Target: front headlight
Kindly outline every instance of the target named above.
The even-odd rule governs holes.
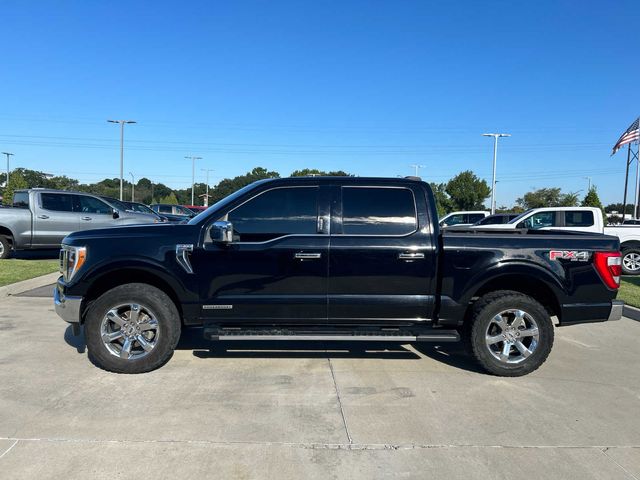
[[[86,260],[86,247],[79,247],[66,245],[62,245],[60,253],[60,272],[66,282],[70,281],[78,270],[82,267]]]

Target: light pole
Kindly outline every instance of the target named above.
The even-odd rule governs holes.
[[[186,156],[183,158],[187,159],[191,159],[192,161],[192,190],[191,201],[191,205],[195,205],[194,200],[195,179],[195,161],[198,160],[202,159],[202,157],[194,156]]]
[[[491,196],[491,214],[495,214],[495,205],[496,173],[497,154],[498,138],[501,137],[510,137],[510,134],[498,133],[486,133],[482,136],[490,137],[494,137],[494,144],[493,167],[492,185]]]
[[[586,176],[582,178],[589,180],[588,181],[588,191],[592,190],[591,189],[591,177]]]
[[[205,196],[204,205],[206,207],[208,207],[208,202],[209,196],[208,191],[209,193],[209,172],[213,171],[213,169],[200,169],[205,172],[206,172],[206,192]]]
[[[2,154],[6,155],[7,163],[6,180],[5,184],[5,188],[9,186],[10,165],[10,156],[12,156],[15,154],[7,152],[2,152]]]
[[[121,133],[120,138],[120,200],[123,201],[123,165],[124,151],[123,147],[124,137],[124,124],[135,124],[137,121],[127,120],[106,120],[110,123],[115,123],[120,124]]]
[[[132,179],[132,187],[131,196],[131,200],[132,202],[136,201],[134,200],[135,196],[134,195],[135,183],[135,179],[133,174],[131,173],[133,172],[129,172],[130,175]]]
[[[419,169],[421,168],[425,168],[425,165],[416,164],[412,164],[409,166],[415,169],[415,176],[418,177],[419,175]]]

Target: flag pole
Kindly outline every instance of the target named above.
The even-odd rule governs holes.
[[[627,197],[628,177],[630,160],[631,152],[631,146],[629,143],[628,148],[628,153],[626,165],[625,183],[624,190],[623,205],[622,220],[624,223],[626,213]]]
[[[638,199],[640,188],[640,163],[635,155],[634,156],[634,157],[636,161],[636,176],[635,197],[634,210],[633,219],[639,218],[638,217]]]

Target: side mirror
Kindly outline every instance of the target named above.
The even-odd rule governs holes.
[[[209,235],[212,241],[215,243],[229,244],[233,242],[233,226],[231,222],[225,221],[215,221],[212,225],[209,231]]]
[[[117,209],[113,209],[112,214],[113,219],[118,219],[120,216],[119,211]]]
[[[520,222],[516,225],[517,230],[518,229],[520,229],[525,228],[525,224],[524,221],[522,221]]]

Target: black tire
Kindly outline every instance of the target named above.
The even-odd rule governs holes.
[[[4,259],[8,258],[11,254],[11,245],[8,239],[4,236],[0,236],[0,259]]]
[[[532,372],[541,366],[547,358],[552,348],[554,339],[554,327],[548,311],[538,302],[531,297],[518,292],[504,290],[492,292],[480,298],[474,305],[469,327],[465,331],[469,336],[467,340],[471,348],[472,355],[481,366],[489,373],[495,375],[512,377],[525,375]],[[519,310],[526,313],[526,323],[533,321],[537,326],[537,340],[534,345],[533,337],[525,336],[523,330],[514,329],[512,338],[518,342],[520,347],[525,347],[527,351],[521,352],[513,343],[511,347],[506,347],[509,352],[505,357],[510,359],[511,351],[515,358],[522,357],[518,363],[509,363],[494,356],[505,346],[506,342],[499,342],[490,347],[486,340],[489,329],[499,329],[494,331],[495,338],[503,336],[495,333],[510,333],[500,330],[494,320],[499,314],[511,310]],[[526,358],[523,354],[530,351],[531,345],[535,346]],[[530,342],[528,346],[524,346],[526,342]],[[522,338],[519,332],[523,332]],[[529,328],[528,332],[534,331]],[[509,317],[507,313],[507,324]]]
[[[158,368],[166,363],[171,357],[180,337],[181,329],[181,322],[179,312],[170,297],[161,290],[151,285],[140,283],[131,283],[116,287],[104,293],[94,302],[90,306],[87,312],[84,331],[89,357],[93,363],[101,368],[112,372],[132,374],[148,372]],[[110,351],[102,340],[101,331],[103,321],[110,310],[116,307],[129,304],[136,304],[140,306],[140,311],[152,312],[157,322],[157,328],[154,333],[155,343],[152,349],[148,352],[140,351],[142,358],[120,358]],[[123,339],[109,344],[116,347],[122,347]],[[136,344],[134,339],[133,347],[142,350],[142,344]]]
[[[640,247],[628,247],[622,249],[622,273],[626,275],[636,275],[640,274],[640,265],[638,262],[640,259]],[[634,261],[629,261],[632,259],[626,257],[634,255]],[[638,265],[637,268],[630,268],[632,264]],[[625,258],[627,261],[627,265],[625,265]]]

